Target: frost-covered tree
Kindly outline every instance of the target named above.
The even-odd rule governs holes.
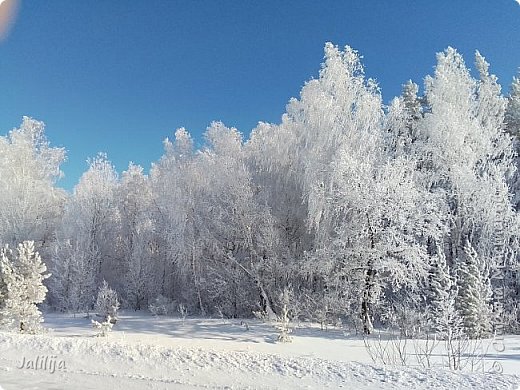
[[[276,326],[276,328],[279,332],[277,340],[280,342],[291,342],[292,340],[289,334],[292,332],[291,325],[291,320],[289,308],[290,304],[291,295],[288,289],[284,289],[279,298],[281,304],[281,308],[280,313],[278,317],[278,323]]]
[[[224,306],[229,315],[234,316],[247,313],[253,308],[263,308],[269,315],[273,314],[271,299],[268,295],[266,265],[275,261],[271,246],[275,239],[271,226],[272,221],[268,208],[259,204],[254,197],[254,189],[250,173],[246,164],[246,158],[241,135],[235,128],[228,128],[221,123],[215,122],[205,132],[207,146],[197,157],[197,175],[200,179],[199,196],[200,205],[196,211],[204,225],[198,226],[205,257],[208,258],[206,280],[211,306]]]
[[[455,314],[455,298],[457,289],[454,285],[452,277],[449,268],[446,263],[445,254],[443,250],[439,248],[437,255],[432,257],[428,280],[428,298],[427,315],[428,325],[434,332],[441,333],[446,332],[450,326],[452,318]]]
[[[421,99],[418,94],[420,88],[413,81],[409,80],[403,85],[402,92],[402,98],[409,117],[409,126],[411,127],[413,120],[417,120],[421,118],[423,109]]]
[[[117,281],[129,306],[136,310],[147,307],[147,302],[151,295],[152,273],[152,267],[151,246],[154,224],[152,217],[151,191],[149,185],[147,176],[145,176],[142,167],[130,164],[128,170],[123,173],[116,195],[118,214],[117,253],[123,263],[124,276]]]
[[[98,337],[107,337],[112,330],[114,324],[113,319],[109,314],[104,321],[100,323],[100,322],[93,320],[91,320],[91,321],[93,328],[98,330],[98,331],[96,335]]]
[[[516,210],[518,211],[520,207],[520,127],[520,77],[514,77],[508,99],[508,103],[505,116],[505,121],[506,129],[513,138],[513,141],[516,154],[515,159],[516,172],[510,177],[510,187],[514,196],[513,201]]]
[[[65,239],[56,241],[52,254],[53,262],[51,266],[52,276],[49,281],[49,300],[53,307],[61,311],[76,313],[90,310],[93,300],[92,292],[94,283],[92,273],[87,260],[86,254],[72,239]]]
[[[473,338],[480,338],[489,335],[491,329],[492,319],[491,302],[492,294],[489,276],[489,271],[485,262],[479,259],[478,254],[467,240],[465,248],[464,260],[458,263],[458,295],[456,301],[456,305],[463,321],[465,331],[467,335]]]
[[[65,290],[69,297],[79,294],[74,300],[82,305],[82,310],[91,310],[94,304],[97,288],[101,285],[103,278],[112,281],[119,280],[124,273],[115,251],[117,247],[112,244],[117,241],[114,236],[117,231],[115,192],[118,185],[118,178],[114,167],[104,154],[100,154],[95,158],[89,161],[89,168],[82,176],[72,195],[67,202],[61,225],[57,232],[57,246],[54,252],[54,258],[51,270],[61,271],[54,273],[54,279],[50,281],[51,286],[64,286],[69,285],[75,288]],[[56,294],[51,294],[58,299],[63,292]],[[72,307],[67,307],[67,310],[77,310]]]
[[[426,94],[431,112],[427,113],[420,127],[428,140],[418,149],[423,159],[426,173],[427,184],[431,190],[440,190],[444,192],[452,222],[450,250],[448,261],[455,259],[463,250],[465,239],[487,238],[481,245],[486,247],[481,250],[490,250],[491,229],[497,207],[503,208],[502,212],[511,215],[509,195],[503,186],[507,174],[511,168],[513,152],[510,140],[503,130],[502,126],[505,104],[494,77],[487,74],[487,66],[482,57],[477,56],[481,74],[481,80],[477,81],[471,77],[461,56],[454,49],[450,48],[439,54],[434,78],[428,80]],[[475,217],[479,224],[470,224],[465,221]],[[500,203],[496,202],[497,191],[502,198]]]
[[[26,241],[18,245],[16,253],[10,250],[8,246],[4,247],[0,253],[0,287],[2,291],[2,298],[0,298],[0,322],[5,328],[18,331],[22,333],[35,333],[40,331],[43,318],[37,306],[44,301],[47,289],[42,282],[50,276],[46,273],[47,268],[34,248],[34,242]]]
[[[520,135],[520,77],[514,77],[511,86],[510,95],[509,93],[507,109],[505,116],[505,121],[507,128],[510,133],[518,138]]]
[[[501,93],[496,77],[489,74],[487,61],[477,52],[476,65],[479,75],[479,80],[472,77],[461,56],[455,49],[449,48],[444,52],[438,54],[435,75],[426,79],[426,99],[428,108],[418,126],[421,142],[416,143],[413,153],[419,158],[418,182],[431,193],[435,194],[439,218],[448,221],[448,231],[444,238],[446,259],[449,266],[456,268],[457,262],[465,256],[465,242],[469,241],[481,261],[485,262],[492,275],[497,275],[509,253],[517,252],[515,241],[518,234],[517,217],[513,211],[507,184],[508,176],[514,171],[512,142],[503,125],[506,102]],[[498,292],[499,279],[493,279],[494,292]],[[495,301],[503,300],[497,295]]]
[[[418,96],[419,86],[410,80],[403,87],[402,95],[392,100],[388,108],[384,126],[385,130],[386,148],[391,155],[398,156],[410,156],[413,152],[413,146],[415,142],[419,141],[418,126],[419,121],[423,116],[422,99]]]
[[[117,321],[117,313],[120,307],[120,303],[116,291],[110,288],[107,282],[103,280],[103,283],[99,289],[96,300],[95,309],[98,315],[102,317],[106,321],[110,321],[114,323]]]
[[[306,223],[308,207],[303,195],[302,166],[301,154],[305,152],[303,146],[298,141],[298,134],[289,117],[286,113],[282,119],[282,123],[278,125],[261,123],[252,131],[250,138],[245,145],[255,199],[259,203],[269,207],[272,220],[271,227],[272,231],[270,244],[275,256],[271,256],[269,265],[270,273],[269,280],[272,285],[270,296],[277,297],[283,288],[292,283],[299,286],[295,294],[301,295],[301,299],[314,288],[314,276],[321,271],[315,272],[320,267],[304,261],[306,251],[312,250],[314,238]]]
[[[302,90],[300,99],[290,101],[286,122],[293,130],[301,145],[300,164],[304,197],[308,205],[308,226],[316,234],[314,254],[309,257],[322,271],[324,288],[341,292],[342,302],[337,303],[359,314],[364,332],[371,333],[375,307],[380,304],[383,290],[394,291],[404,285],[413,289],[418,281],[425,277],[428,257],[424,246],[418,238],[429,230],[429,220],[435,220],[425,202],[428,195],[414,184],[414,162],[405,158],[391,159],[385,152],[383,130],[384,119],[380,94],[374,82],[365,79],[358,53],[348,47],[342,51],[328,43],[325,48],[325,60],[319,79],[308,82]]]
[[[199,179],[194,170],[193,142],[190,135],[183,127],[175,131],[175,139],[171,142],[168,138],[164,142],[165,153],[157,163],[153,164],[150,173],[150,182],[156,227],[152,245],[156,258],[154,270],[154,281],[155,289],[153,295],[160,295],[172,299],[176,297],[184,301],[189,301],[197,307],[199,311],[204,311],[204,306],[202,301],[201,280],[203,274],[199,263],[202,259],[200,254],[199,237],[197,233],[198,226],[202,226],[199,221],[196,207]],[[190,283],[193,288],[186,288]]]
[[[256,203],[253,184],[241,135],[237,130],[215,122],[205,132],[206,147],[197,154],[193,154],[191,137],[183,128],[176,132],[174,142],[165,141],[165,154],[158,163],[154,165],[150,174],[153,202],[156,207],[157,240],[160,255],[159,268],[156,273],[159,278],[160,294],[187,304],[190,310],[202,312],[220,311],[229,316],[247,315],[263,306],[268,311],[272,311],[266,282],[271,281],[262,274],[266,264],[271,262],[273,240],[269,229],[271,219],[267,208]]]
[[[13,246],[25,240],[34,240],[37,248],[48,247],[54,239],[54,233],[62,213],[62,207],[66,197],[63,190],[56,188],[56,181],[63,175],[59,168],[65,159],[65,152],[63,148],[51,147],[44,133],[45,124],[28,117],[24,117],[20,127],[11,131],[7,136],[0,136],[0,193],[0,242]]]

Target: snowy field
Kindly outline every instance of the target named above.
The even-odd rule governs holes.
[[[505,374],[477,373],[456,373],[440,367],[443,358],[438,355],[435,369],[417,368],[412,356],[408,367],[382,366],[372,364],[361,337],[346,334],[340,329],[321,330],[318,326],[303,324],[294,330],[292,343],[276,343],[277,334],[272,325],[248,320],[246,327],[241,320],[209,319],[154,317],[147,313],[126,312],[122,314],[112,333],[107,338],[95,337],[88,319],[67,315],[47,314],[45,325],[53,330],[44,335],[34,336],[0,333],[0,387],[5,390],[18,389],[170,389],[220,388],[225,389],[295,389],[299,388],[390,389],[460,389],[464,388],[487,389],[520,389],[520,337],[507,336],[505,352],[493,355],[491,350],[485,366],[490,367],[493,361],[500,362]]]

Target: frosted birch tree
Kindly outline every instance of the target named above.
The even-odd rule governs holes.
[[[205,134],[207,146],[197,157],[197,173],[201,180],[199,204],[197,210],[203,224],[198,229],[208,261],[207,287],[213,305],[224,306],[229,315],[234,316],[250,311],[252,307],[258,309],[263,308],[269,315],[273,315],[267,284],[268,280],[263,277],[266,265],[275,261],[271,246],[274,240],[270,213],[266,207],[258,204],[254,196],[253,185],[247,165],[241,134],[234,128],[228,128],[221,123],[215,121],[207,130]]]
[[[308,82],[302,90],[300,100],[292,100],[288,108],[288,120],[302,146],[300,159],[304,196],[308,203],[308,225],[316,234],[315,255],[311,257],[332,279],[326,280],[326,289],[342,289],[343,303],[358,313],[365,333],[371,333],[374,309],[380,301],[382,289],[399,289],[404,285],[411,288],[425,275],[428,257],[425,248],[417,238],[425,234],[433,217],[424,205],[424,194],[414,181],[414,163],[406,158],[392,159],[386,154],[383,133],[384,118],[381,97],[373,80],[365,80],[358,53],[349,47],[342,51],[328,43],[325,48],[325,60],[319,79]]]
[[[175,131],[175,137],[172,142],[167,138],[164,142],[165,153],[157,163],[153,164],[150,174],[150,180],[154,217],[157,227],[154,237],[157,258],[157,262],[154,269],[156,289],[155,295],[161,295],[171,299],[175,297],[195,303],[200,311],[204,310],[201,292],[201,283],[202,271],[200,265],[201,258],[199,250],[197,229],[198,223],[196,212],[197,186],[198,178],[194,170],[193,142],[190,135],[183,127]],[[190,289],[185,288],[188,284],[192,284]]]
[[[147,307],[152,283],[151,246],[154,224],[152,216],[151,192],[147,176],[144,175],[142,167],[130,164],[127,171],[123,172],[120,184],[117,189],[116,198],[118,213],[117,219],[118,230],[116,242],[117,248],[117,256],[123,264],[124,277],[122,282],[118,281],[129,306],[136,310]]]
[[[118,182],[117,174],[113,166],[104,154],[100,154],[95,158],[89,161],[89,168],[82,176],[72,195],[66,205],[62,223],[57,233],[58,240],[52,270],[60,271],[55,273],[50,285],[61,286],[61,291],[68,291],[68,301],[74,300],[74,305],[65,309],[77,311],[76,304],[82,305],[81,310],[92,310],[97,290],[104,278],[111,281],[116,280],[123,274],[121,265],[115,252],[116,212],[116,204],[114,197]],[[79,297],[72,297],[79,294]]]
[[[64,202],[66,198],[65,192],[55,186],[56,182],[62,175],[60,168],[65,159],[65,152],[63,148],[51,147],[45,135],[45,127],[44,123],[25,116],[20,127],[11,131],[7,136],[0,136],[0,186],[2,190],[0,194],[0,243],[9,244],[13,246],[24,240],[34,240],[37,248],[48,247],[54,239],[54,233],[61,216]]]

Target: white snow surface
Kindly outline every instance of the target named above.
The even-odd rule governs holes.
[[[46,334],[33,336],[0,332],[0,389],[126,389],[329,389],[520,389],[520,337],[507,336],[505,352],[489,357],[501,363],[505,374],[487,373],[453,372],[439,366],[429,369],[414,367],[379,366],[372,363],[360,337],[346,334],[340,329],[322,330],[310,324],[304,324],[294,330],[292,343],[277,343],[274,326],[257,321],[246,320],[249,329],[239,320],[189,318],[185,320],[168,317],[154,317],[147,313],[128,312],[120,316],[109,337],[95,337],[89,319],[62,314],[46,314],[46,327],[50,329]],[[23,362],[46,358],[56,363],[56,371],[52,372],[51,368],[19,368]],[[58,369],[58,362],[63,362],[65,369]]]

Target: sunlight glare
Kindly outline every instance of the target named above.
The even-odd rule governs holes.
[[[0,41],[4,40],[7,36],[10,29],[14,21],[17,12],[18,6],[18,0],[0,0]]]

